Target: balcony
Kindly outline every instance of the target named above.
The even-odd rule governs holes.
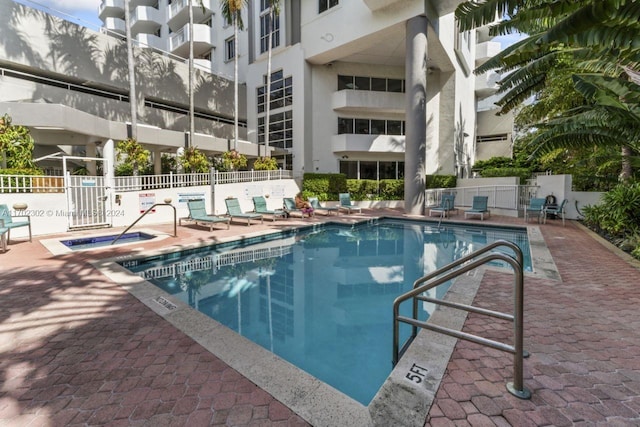
[[[501,45],[499,42],[487,41],[486,42],[478,43],[476,46],[476,54],[475,63],[477,67],[482,64],[494,56],[498,54],[501,50]]]
[[[156,32],[161,27],[162,17],[160,11],[154,7],[144,6],[137,6],[134,10],[131,16],[131,28],[133,34],[143,33],[152,34]]]
[[[168,10],[168,18],[167,25],[174,31],[188,24],[189,20],[188,0],[175,0],[170,6]],[[193,22],[196,23],[202,22],[213,14],[212,9],[212,0],[202,0],[202,8],[197,0],[192,0],[193,18]]]
[[[110,32],[115,32],[123,35],[126,33],[125,20],[119,18],[107,17],[104,22],[104,27]]]
[[[152,34],[140,33],[135,36],[136,41],[138,42],[138,46],[146,48],[151,48],[161,50],[165,50],[166,47],[163,42],[161,38]]]
[[[396,3],[402,3],[402,0],[364,0],[364,2],[369,9],[373,12],[374,12],[382,8],[392,5]]]
[[[481,75],[477,75],[475,79],[475,93],[478,98],[484,98],[492,95],[496,93],[498,89],[498,82],[501,78],[501,74],[491,71]]]
[[[403,93],[354,90],[341,90],[333,93],[332,98],[332,107],[334,111],[343,113],[365,113],[388,114],[399,114],[404,116],[405,110],[405,94]]]
[[[134,8],[140,6],[147,6],[157,8],[159,3],[158,0],[129,0],[130,6],[130,7]],[[193,0],[196,1],[198,0]]]
[[[100,19],[104,22],[108,17],[124,17],[124,0],[102,0],[102,1],[98,9],[98,15]]]
[[[332,136],[332,150],[334,153],[349,152],[384,153],[405,153],[405,135],[378,135],[356,134],[341,134]]]
[[[215,47],[215,41],[213,29],[207,25],[201,24],[196,24],[193,26],[194,56],[200,56]],[[179,30],[171,35],[169,43],[169,49],[171,53],[185,58],[189,56],[189,36],[188,25],[186,25]]]

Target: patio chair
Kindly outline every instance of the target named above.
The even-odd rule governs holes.
[[[312,213],[302,209],[296,207],[296,206],[295,202],[293,198],[283,198],[283,207],[286,212],[290,215],[294,213],[299,213],[303,219],[304,218],[306,214],[308,217],[312,217]]]
[[[565,210],[568,200],[564,199],[559,206],[545,206],[543,214],[543,223],[547,224],[546,223],[547,215],[555,215],[556,217],[560,216],[562,219],[563,226],[565,226]]]
[[[339,196],[339,202],[340,200],[339,208],[347,210],[348,214],[350,214],[352,210],[356,211],[361,214],[362,210],[362,209],[351,202],[349,193],[340,193]]]
[[[28,227],[29,237],[29,241],[32,242],[32,233],[30,220],[30,216],[26,215],[13,215],[12,217],[10,210],[6,204],[0,204],[0,228],[6,228],[6,244],[10,243],[10,234],[11,230],[16,228],[23,227]],[[18,221],[14,221],[13,218],[26,218],[26,220]]]
[[[280,209],[272,210],[268,209],[266,199],[262,196],[254,196],[253,199],[254,208],[254,212],[265,215],[271,215],[274,222],[278,218],[286,218],[286,212]]]
[[[455,207],[455,194],[443,194],[442,196],[440,205],[436,207],[429,209],[429,216],[432,216],[432,213],[436,213],[439,215],[446,217],[450,212],[457,211]]]
[[[187,204],[189,211],[189,217],[185,219],[195,222],[198,225],[208,225],[211,232],[213,229],[213,225],[217,223],[226,223],[228,230],[230,226],[230,218],[206,214],[205,201],[202,199],[187,200]],[[183,218],[180,218],[179,225],[182,225]]]
[[[546,202],[546,198],[531,198],[528,206],[525,207],[524,212],[525,222],[527,222],[531,216],[537,217],[538,222],[540,224]]]
[[[488,196],[474,196],[472,202],[472,207],[465,211],[465,218],[470,215],[480,216],[481,220],[484,220],[484,215],[490,216],[490,212],[488,209]]]
[[[317,197],[309,197],[308,200],[312,207],[315,211],[323,211],[327,214],[325,215],[329,215],[332,213],[330,212],[335,212],[337,216],[338,214],[339,216],[339,207],[326,207],[321,205]]]
[[[263,223],[263,215],[258,213],[246,213],[242,211],[237,198],[229,198],[225,200],[227,210],[227,214],[233,222],[234,218],[243,219],[247,219],[247,225],[250,226],[252,219],[260,219],[260,222]]]

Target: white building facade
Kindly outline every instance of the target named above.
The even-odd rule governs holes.
[[[414,195],[423,190],[424,174],[447,174],[468,177],[476,155],[478,100],[495,92],[495,80],[471,73],[478,63],[491,56],[497,45],[481,32],[458,33],[454,12],[460,0],[421,1],[417,0],[281,0],[281,12],[274,23],[270,106],[266,106],[267,41],[269,9],[267,0],[251,0],[243,13],[245,28],[238,35],[240,151],[252,158],[264,153],[266,113],[269,109],[269,147],[282,166],[300,175],[305,172],[343,172],[348,178],[377,179],[416,177],[404,191]],[[98,12],[109,35],[99,34],[17,4],[9,0],[0,0],[3,13],[16,16],[11,25],[31,28],[30,36],[24,41],[36,55],[13,52],[10,39],[0,43],[0,64],[9,72],[2,75],[3,86],[11,89],[0,94],[0,106],[14,115],[14,123],[30,126],[39,145],[87,145],[86,154],[96,151],[90,145],[106,138],[121,139],[127,137],[128,83],[122,39],[112,35],[124,34],[124,0],[103,0]],[[188,126],[188,48],[189,0],[130,0],[132,36],[136,39],[136,68],[139,109],[138,139],[157,153],[184,145]],[[224,22],[218,0],[191,0],[194,26],[194,54],[196,65],[196,132],[192,143],[210,154],[226,151],[233,134],[233,114],[234,28]],[[41,123],[20,104],[55,104],[63,123]],[[30,78],[15,79],[15,72],[30,72]],[[165,51],[156,54],[140,46],[148,46]],[[92,90],[68,90],[74,85]],[[51,78],[53,82],[36,80],[40,76]],[[90,122],[93,130],[82,129]]]

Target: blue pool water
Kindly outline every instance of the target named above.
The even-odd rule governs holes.
[[[109,235],[79,238],[64,240],[59,241],[73,251],[109,246],[120,234]],[[153,239],[156,236],[143,232],[132,232],[123,234],[115,243],[116,245]]]
[[[243,243],[230,243],[122,263],[126,267],[202,312],[365,405],[369,403],[392,370],[392,303],[397,296],[410,289],[416,279],[495,240],[504,239],[518,244],[523,251],[527,270],[531,270],[530,254],[526,231],[522,229],[460,226],[443,226],[439,229],[423,222],[386,219],[372,223],[353,226],[326,225],[301,231],[249,239]],[[444,284],[430,291],[431,296],[441,298],[450,284]],[[425,320],[434,307],[426,303],[421,306],[421,318]],[[404,341],[409,336],[409,326],[402,331]],[[411,303],[402,308],[409,314]]]

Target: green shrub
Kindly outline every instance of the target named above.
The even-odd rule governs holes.
[[[426,175],[426,189],[435,188],[455,188],[457,184],[457,177],[454,175]]]
[[[620,184],[608,192],[603,194],[601,203],[594,206],[587,206],[583,208],[584,220],[587,225],[597,230],[601,230],[615,237],[623,238],[640,234],[640,183],[632,184]]]
[[[521,183],[527,182],[525,181],[530,178],[532,173],[530,169],[526,168],[518,168],[514,167],[512,168],[486,168],[482,170],[481,175],[483,178],[492,177],[519,177]]]
[[[380,200],[404,200],[404,180],[387,179],[385,180],[381,180],[379,184],[379,194]]]
[[[347,190],[347,182],[346,175],[342,174],[318,173],[305,173],[303,177],[303,183],[302,188],[304,197],[317,197],[321,201],[334,200],[332,201],[338,200],[338,194]]]

